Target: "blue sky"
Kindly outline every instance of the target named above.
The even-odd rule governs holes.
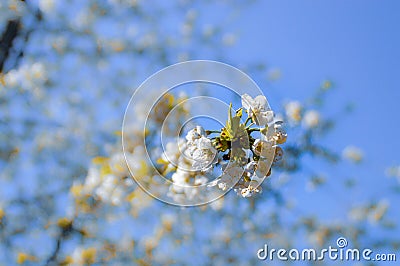
[[[330,94],[332,103],[328,105],[334,109],[349,102],[355,103],[355,113],[340,122],[340,127],[334,135],[335,139],[345,137],[351,143],[364,147],[370,160],[387,164],[398,163],[398,152],[400,145],[394,138],[400,134],[400,128],[396,123],[396,111],[400,94],[398,79],[400,72],[400,35],[398,19],[400,8],[400,2],[394,1],[264,1],[250,7],[243,15],[242,25],[237,25],[241,36],[236,47],[242,56],[263,59],[271,65],[280,68],[283,74],[281,79],[265,90],[266,94],[271,90],[271,96],[275,96],[279,99],[292,98],[304,99],[326,78],[332,79],[336,85],[336,91]],[[380,141],[380,136],[384,136],[384,140]],[[393,139],[388,144],[388,138]],[[247,54],[244,50],[252,51]]]
[[[329,111],[335,113],[348,103],[354,103],[354,114],[342,118],[330,141],[335,147],[343,147],[347,142],[362,147],[367,155],[367,162],[383,171],[386,166],[399,163],[398,151],[400,147],[400,143],[394,139],[400,134],[400,128],[397,124],[397,111],[400,94],[398,78],[400,74],[400,32],[397,21],[400,8],[399,1],[264,1],[251,6],[243,12],[241,19],[233,28],[239,29],[240,38],[232,51],[240,57],[263,60],[270,66],[277,67],[282,71],[282,79],[268,85],[262,80],[257,80],[269,98],[271,105],[284,99],[307,99],[325,78],[331,79],[335,84],[335,90],[329,94],[327,106]]]
[[[238,34],[237,41],[233,47],[225,50],[229,63],[239,68],[246,62],[264,62],[268,67],[279,68],[283,76],[278,80],[271,82],[260,76],[252,76],[265,93],[272,108],[276,108],[286,100],[295,99],[303,102],[313,95],[322,82],[327,79],[332,80],[335,85],[328,97],[322,113],[323,117],[338,119],[335,129],[322,140],[323,144],[340,153],[349,144],[360,147],[364,152],[365,158],[360,166],[345,162],[341,165],[330,165],[309,158],[305,160],[307,167],[318,173],[327,174],[328,182],[324,189],[305,194],[304,188],[308,177],[305,172],[299,179],[292,179],[290,184],[283,192],[295,196],[300,210],[314,214],[326,221],[345,218],[348,208],[383,199],[391,201],[389,215],[393,219],[400,210],[396,203],[400,200],[392,190],[397,181],[386,177],[384,173],[386,168],[400,163],[399,151],[400,143],[395,139],[400,133],[400,127],[396,124],[397,109],[400,92],[397,79],[400,75],[400,32],[397,21],[400,8],[400,1],[310,1],[285,1],[258,1],[245,7],[233,21],[229,23],[230,14],[224,14],[219,10],[206,14],[211,18],[219,15],[221,23],[228,21],[228,30]],[[355,178],[357,186],[352,191],[343,189],[343,184],[347,178]],[[345,114],[341,111],[349,104],[355,107],[351,114]],[[370,231],[372,237],[377,235],[379,231]],[[216,59],[203,57],[195,59]]]
[[[262,79],[256,79],[269,99],[272,108],[286,99],[306,100],[325,78],[334,81],[335,88],[330,92],[323,115],[336,115],[348,102],[355,106],[354,112],[349,115],[341,116],[336,129],[323,140],[329,146],[340,152],[346,145],[351,144],[358,146],[365,152],[365,160],[361,166],[356,167],[349,164],[339,169],[334,166],[325,168],[331,178],[356,177],[359,187],[351,193],[332,187],[327,188],[331,196],[340,195],[341,199],[319,196],[319,200],[326,201],[332,207],[336,207],[327,217],[339,215],[345,207],[365,203],[369,197],[376,200],[383,198],[391,200],[391,215],[400,212],[397,206],[398,196],[388,191],[397,182],[384,176],[384,171],[389,166],[399,164],[400,142],[395,139],[400,133],[397,116],[400,96],[400,91],[398,79],[400,75],[400,38],[399,21],[400,1],[288,1],[261,1],[244,10],[240,19],[231,28],[239,32],[240,37],[231,52],[236,55],[238,61],[267,61],[267,66],[276,67],[282,71],[282,78],[271,84]],[[311,194],[299,198],[299,203],[313,203],[317,195]],[[327,206],[320,202],[319,212],[330,212],[322,210]],[[323,165],[312,165],[311,167],[324,169]],[[308,205],[308,209],[312,209],[314,205]]]
[[[229,49],[225,47],[211,47],[216,51],[223,50],[228,63],[240,68],[248,62],[264,62],[269,67],[280,68],[283,78],[273,82],[259,76],[252,76],[264,91],[272,108],[278,108],[283,101],[291,99],[305,100],[313,94],[324,79],[331,79],[335,85],[329,96],[323,116],[337,115],[347,104],[352,103],[355,108],[352,114],[339,116],[337,127],[323,140],[323,144],[339,152],[349,144],[359,146],[365,153],[365,160],[359,167],[346,162],[339,167],[307,158],[308,168],[328,175],[329,183],[322,189],[308,194],[304,189],[308,177],[306,172],[295,176],[282,190],[298,202],[297,211],[313,213],[324,221],[346,218],[346,212],[350,207],[365,203],[370,199],[377,200],[385,198],[391,201],[389,216],[396,220],[400,211],[399,196],[389,191],[397,180],[385,177],[384,171],[388,166],[400,164],[399,152],[400,142],[395,139],[400,133],[400,128],[397,124],[397,109],[400,96],[398,78],[400,74],[400,33],[398,20],[400,12],[400,1],[356,0],[348,1],[342,0],[264,1],[260,0],[253,4],[246,5],[231,22],[225,10],[206,10],[207,20],[220,19],[223,26],[228,21],[227,31],[239,34],[236,44]],[[79,74],[72,80],[68,74],[63,76],[72,82],[59,81],[61,85],[81,86],[81,79],[87,82],[92,98],[96,99],[98,83],[103,83],[103,79],[95,80],[97,73],[88,62],[80,69]],[[41,172],[35,174],[34,170],[46,170],[44,163],[36,168],[29,162],[21,167],[19,178],[11,181],[21,183],[25,195],[36,190],[25,176],[38,176]],[[114,124],[122,123],[122,110],[126,107],[109,104],[97,111],[93,117],[110,117]],[[104,80],[111,82],[120,69],[126,72],[132,62],[130,57],[115,56],[110,64],[112,70],[110,76],[104,74]],[[163,18],[155,22],[160,29],[171,27],[173,31],[181,18],[172,14],[170,23],[163,23]],[[199,50],[200,59],[220,60],[207,49],[203,54],[201,46],[192,45],[189,50]],[[64,94],[59,98],[55,97],[51,108],[60,112],[60,118],[64,113]],[[347,177],[356,177],[358,186],[350,192],[341,186]],[[395,238],[399,230],[383,232],[375,229],[369,231],[371,239],[380,234],[387,234]],[[121,79],[120,87],[133,86],[130,72]],[[283,209],[286,220],[297,219],[296,213]],[[137,69],[141,81],[154,72],[144,73],[148,68]],[[6,182],[1,193],[17,194],[21,191],[8,189]],[[73,56],[65,60],[64,65],[74,66]],[[68,153],[68,157],[73,157],[82,150],[78,148]],[[108,100],[120,97],[120,92],[110,93]],[[159,65],[153,64],[147,56],[144,61],[158,70]],[[67,198],[59,197],[60,205],[66,205]],[[103,31],[114,34],[111,24],[104,23],[111,28]],[[22,236],[16,240],[22,244],[26,239]],[[72,43],[78,46],[83,43],[74,39]],[[65,169],[56,169],[58,174],[63,174]],[[91,141],[100,143],[104,140],[100,138]],[[75,112],[66,112],[65,116],[71,116]],[[274,202],[270,201],[266,208],[273,206]],[[34,42],[32,50],[40,46]],[[49,168],[55,168],[49,160]],[[123,30],[117,31],[123,36]],[[151,217],[148,213],[142,217]],[[120,231],[111,231],[119,235]],[[185,49],[177,48],[178,52]]]

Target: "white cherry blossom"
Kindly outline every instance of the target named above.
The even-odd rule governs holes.
[[[218,187],[223,190],[226,190],[234,186],[242,175],[244,171],[242,167],[236,163],[229,163],[225,168],[222,175],[217,180]]]
[[[271,142],[259,139],[256,139],[252,147],[255,154],[261,157],[268,158],[273,157],[275,148],[273,142]]]
[[[253,120],[256,124],[260,126],[264,126],[273,121],[273,111],[270,110],[267,106],[267,100],[265,96],[261,95],[259,95],[253,99],[250,95],[246,94],[245,94],[243,95],[242,96],[242,106],[247,110],[249,114],[253,119]]]
[[[199,126],[189,132],[186,137],[187,141],[187,145],[189,153],[193,160],[192,166],[194,169],[192,170],[201,170],[205,171],[209,170],[212,166],[212,164],[216,162],[217,158],[217,150],[213,146],[211,140],[205,136],[204,129]]]

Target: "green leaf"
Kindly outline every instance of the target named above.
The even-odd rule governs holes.
[[[232,104],[231,102],[228,110],[228,121],[227,121],[225,129],[226,129],[226,132],[229,138],[231,139],[233,138],[232,121],[233,120],[232,117],[232,111],[231,113],[232,108]]]
[[[243,148],[248,149],[249,147],[249,136],[245,124],[241,122],[242,111],[243,109],[241,108],[235,112],[235,116],[232,116],[232,102],[229,107],[228,114],[228,119],[225,126],[222,130],[220,136],[221,146],[220,150],[226,150],[228,145],[223,141],[229,142],[233,145],[239,148]]]
[[[245,133],[246,135],[245,129],[245,125],[240,123],[241,122],[241,118],[240,116],[242,112],[238,113],[233,117],[232,116],[232,102],[229,107],[228,115],[228,119],[225,129],[226,127],[226,132],[230,139],[230,140],[234,141],[235,139],[244,135]]]

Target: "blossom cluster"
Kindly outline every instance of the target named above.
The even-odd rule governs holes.
[[[223,191],[228,191],[233,188],[236,193],[243,197],[249,197],[256,193],[261,191],[261,184],[264,179],[271,174],[271,166],[277,163],[282,159],[283,151],[278,145],[286,141],[287,135],[282,126],[282,121],[274,120],[274,113],[268,106],[266,97],[262,95],[253,98],[247,94],[241,96],[242,105],[232,116],[232,103],[229,108],[228,119],[224,127],[220,130],[205,130],[202,126],[197,126],[188,132],[185,139],[180,139],[177,146],[172,143],[168,145],[159,162],[164,165],[165,173],[173,171],[170,195],[177,200],[181,197],[193,197],[196,193],[196,186],[207,184],[208,187],[217,187]],[[212,179],[218,172],[219,174],[216,178]]]

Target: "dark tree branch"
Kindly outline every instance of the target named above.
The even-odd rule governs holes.
[[[3,34],[0,41],[0,73],[3,69],[3,67],[6,60],[8,56],[14,40],[17,36],[19,32],[20,28],[20,20],[18,19],[16,20],[12,20],[7,23],[6,29]]]

